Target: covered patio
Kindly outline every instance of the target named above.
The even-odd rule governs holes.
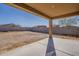
[[[57,51],[55,47],[56,47],[55,43],[53,42],[52,31],[53,30],[52,27],[53,27],[52,20],[58,19],[58,18],[65,18],[66,17],[76,16],[79,15],[79,4],[76,3],[77,4],[69,3],[69,4],[64,4],[64,3],[63,4],[60,4],[60,3],[38,3],[38,4],[37,3],[10,3],[6,5],[9,5],[18,9],[34,14],[35,15],[45,18],[49,21],[49,24],[48,25],[49,25],[49,38],[46,39],[44,39],[45,41],[42,41],[43,43],[42,43],[44,45],[43,43],[45,42],[45,47],[44,46],[42,50],[40,50],[41,52],[39,52],[40,54],[39,55],[46,55],[46,56],[56,56],[56,55],[59,55],[57,54]],[[60,54],[63,54],[63,55],[74,55],[69,53],[63,53],[63,52],[59,52]],[[34,45],[33,46],[30,46],[31,48],[30,48],[32,52],[32,47],[34,47],[34,45],[38,45],[36,44],[37,42],[35,44],[33,43]],[[39,49],[41,49],[42,47],[41,45],[39,49],[36,50],[36,51],[38,50],[39,51]],[[30,50],[29,53],[25,55],[29,55],[29,53],[31,54]],[[25,51],[23,52],[28,52],[28,50]],[[46,42],[48,42],[47,44]],[[37,52],[34,52],[37,53]],[[60,46],[61,44],[59,46]],[[39,45],[37,47],[38,47]],[[18,54],[18,52],[17,53]],[[57,39],[57,38],[56,38]],[[63,42],[63,41],[62,41]],[[39,42],[40,43],[40,42]],[[33,54],[32,54],[33,55]]]

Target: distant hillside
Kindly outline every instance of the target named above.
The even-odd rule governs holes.
[[[0,31],[4,32],[11,31],[23,31],[29,29],[25,27],[21,27],[20,25],[10,24],[3,24],[5,25],[0,25]]]
[[[30,31],[35,32],[48,33],[48,29],[47,26],[41,25],[41,26],[27,27],[21,27],[20,25],[10,24],[3,24],[5,25],[0,25],[0,31],[2,32],[15,31]],[[60,35],[64,35],[77,36],[79,37],[79,27],[73,26],[63,26],[65,27],[54,26],[52,32],[53,34]]]
[[[61,35],[65,35],[78,36],[79,38],[79,27],[74,26],[70,26],[60,27],[56,26],[58,27],[55,26],[53,30],[54,35],[55,34]]]
[[[79,27],[73,26],[63,26],[65,27],[54,26],[52,32],[53,34],[60,35],[66,35],[75,36],[79,37]],[[32,27],[31,31],[44,33],[48,33],[48,28],[45,26],[35,26],[37,27]]]
[[[0,27],[20,27],[20,25],[10,24],[2,24],[4,25],[0,25]]]

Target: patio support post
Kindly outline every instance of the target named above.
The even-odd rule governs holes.
[[[56,54],[54,44],[52,36],[52,31],[53,33],[52,28],[53,30],[52,21],[53,20],[49,20],[49,36],[47,48],[46,52],[46,56],[56,56]]]
[[[49,39],[52,39],[52,20],[49,20]]]

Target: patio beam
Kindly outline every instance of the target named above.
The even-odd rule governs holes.
[[[32,7],[25,3],[6,3],[6,4],[16,8],[27,12],[35,15],[40,16],[47,19],[51,19],[53,18],[48,15]]]

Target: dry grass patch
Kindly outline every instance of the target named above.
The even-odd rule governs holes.
[[[48,37],[48,35],[46,34],[39,33],[26,31],[22,31],[24,32],[2,32],[4,33],[0,32],[0,53],[2,53],[17,47],[22,46],[26,44],[32,43],[37,41],[40,40],[41,40]]]

